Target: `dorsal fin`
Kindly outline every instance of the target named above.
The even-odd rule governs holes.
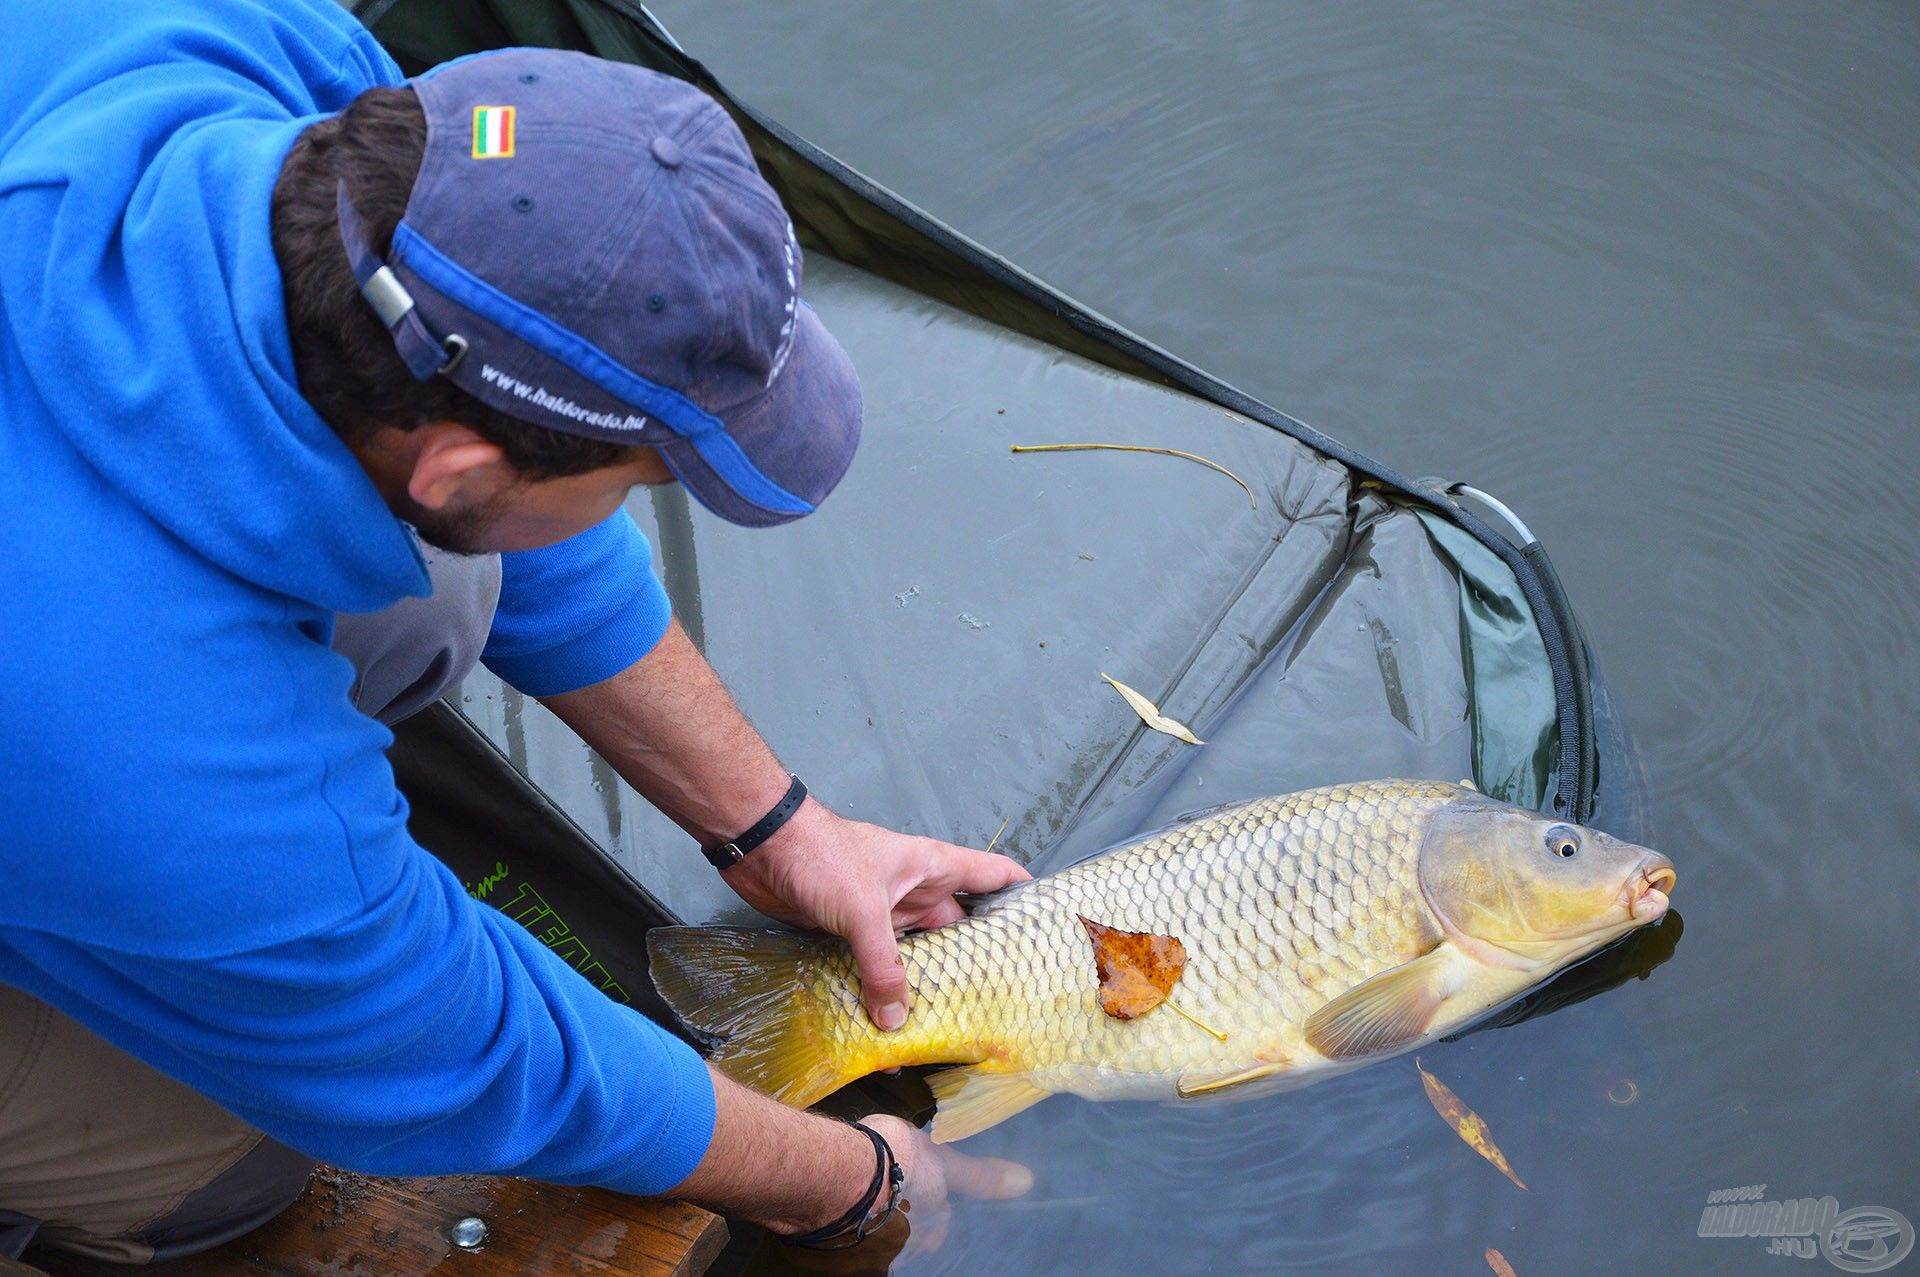
[[[1221,803],[1182,813],[1166,824],[1162,829],[1171,829],[1201,821],[1238,807],[1244,806],[1255,799],[1240,799]]]

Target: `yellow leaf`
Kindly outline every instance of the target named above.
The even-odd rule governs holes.
[[[1517,1277],[1515,1270],[1510,1263],[1501,1252],[1493,1248],[1486,1248],[1485,1253],[1485,1259],[1491,1269],[1499,1277]]]
[[[1524,1191],[1528,1186],[1514,1173],[1505,1156],[1492,1139],[1487,1124],[1479,1115],[1469,1108],[1439,1079],[1424,1069],[1416,1056],[1415,1063],[1430,1101],[1438,1114],[1451,1125],[1461,1139],[1498,1169]]]
[[[1133,688],[1102,672],[1101,677],[1110,684],[1149,727],[1195,745],[1204,744],[1187,726],[1164,715],[1151,700]]]
[[[1206,466],[1231,479],[1243,489],[1249,497],[1250,507],[1257,510],[1257,499],[1253,490],[1242,478],[1221,464],[1203,456],[1183,450],[1149,446],[1094,443],[1069,443],[1048,445],[1009,445],[1013,453],[1068,451],[1113,451],[1157,454],[1187,459]]]

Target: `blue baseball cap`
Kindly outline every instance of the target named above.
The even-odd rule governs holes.
[[[638,67],[559,50],[512,49],[459,59],[409,81],[425,113],[428,140],[420,170],[385,259],[376,254],[343,183],[338,194],[341,235],[357,279],[414,377],[444,376],[476,398],[518,419],[579,436],[655,448],[678,479],[706,506],[733,523],[769,527],[812,512],[844,475],[859,440],[863,403],[852,363],[800,296],[802,255],[790,220],[732,120],[712,98],[685,82]]]

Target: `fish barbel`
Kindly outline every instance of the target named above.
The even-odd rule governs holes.
[[[667,1002],[695,1031],[723,1039],[712,1060],[727,1076],[801,1107],[874,1070],[905,1065],[956,1064],[928,1079],[939,1104],[932,1135],[942,1143],[972,1135],[1057,1092],[1097,1099],[1182,1098],[1292,1087],[1420,1046],[1464,1026],[1665,911],[1677,874],[1667,857],[1598,832],[1495,801],[1464,785],[1390,780],[1334,786],[1219,808],[990,898],[965,919],[902,941],[914,1010],[901,1031],[878,1031],[863,1012],[854,962],[841,940],[732,928],[659,928],[648,937],[654,981]],[[1179,939],[1187,956],[1166,1004],[1129,1020],[1102,1011],[1092,930],[1085,924]]]

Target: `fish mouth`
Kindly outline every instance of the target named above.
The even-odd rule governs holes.
[[[1636,922],[1651,922],[1663,916],[1669,908],[1671,893],[1677,881],[1677,870],[1667,858],[1656,853],[1641,863],[1625,885],[1623,891],[1628,914]]]

